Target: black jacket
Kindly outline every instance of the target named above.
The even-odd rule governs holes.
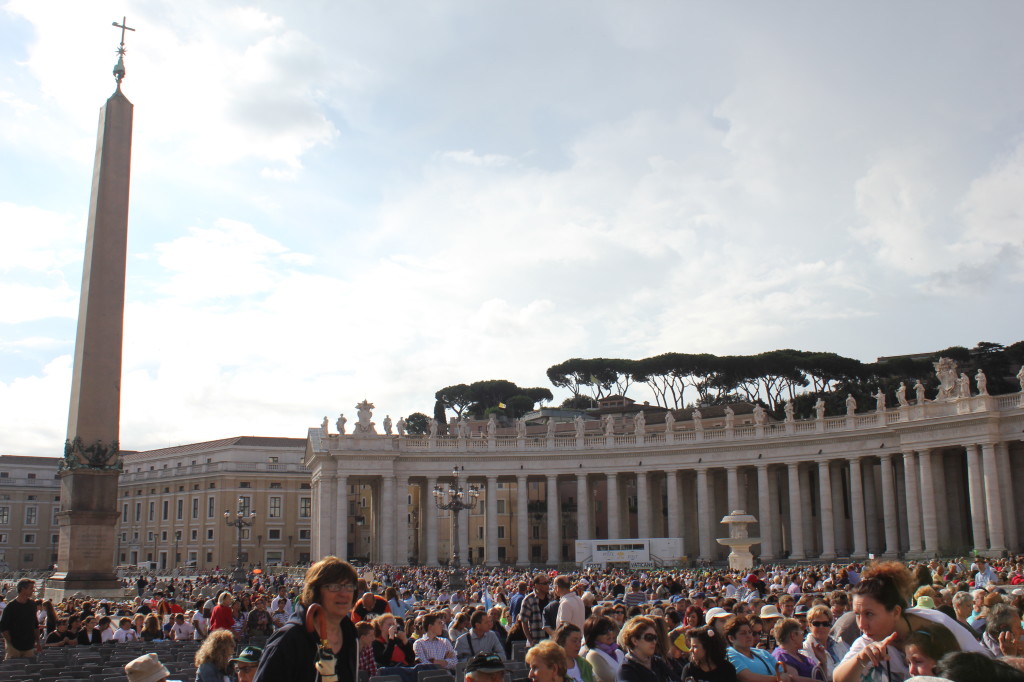
[[[408,638],[404,646],[397,638],[393,638],[385,643],[375,638],[372,645],[376,662],[379,667],[391,667],[397,665],[403,665],[411,667],[416,665],[416,657],[412,640]],[[406,660],[404,664],[393,662],[393,655],[396,648],[400,649],[405,655]]]
[[[617,676],[617,682],[667,682],[671,680],[678,680],[678,677],[673,677],[673,672],[665,661],[660,656],[653,656],[650,669],[636,661],[628,654],[619,669]]]
[[[254,677],[254,682],[319,682],[319,675],[314,667],[318,657],[317,651],[318,641],[315,635],[305,631],[305,609],[298,605],[292,616],[284,626],[276,631],[268,641]],[[336,672],[339,682],[357,682],[358,640],[355,626],[347,616],[341,623],[343,642],[342,649],[337,654]]]

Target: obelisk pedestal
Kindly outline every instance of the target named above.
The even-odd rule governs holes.
[[[120,90],[120,78],[118,88],[101,109],[86,244],[65,455],[60,465],[61,511],[57,514],[59,533],[57,570],[46,586],[46,597],[57,601],[76,592],[95,597],[120,597],[124,594],[115,573],[115,544],[118,499],[120,394],[133,106]]]

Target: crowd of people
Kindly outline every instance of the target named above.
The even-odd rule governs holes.
[[[108,646],[161,640],[193,643],[195,679],[199,682],[300,680],[334,682],[386,675],[403,682],[417,682],[422,671],[444,671],[478,682],[500,682],[506,674],[539,682],[900,682],[912,677],[939,677],[951,680],[1024,680],[1024,558],[1003,559],[992,565],[980,557],[964,561],[761,567],[749,573],[715,569],[548,571],[530,574],[511,568],[470,567],[458,573],[446,568],[375,566],[357,569],[333,556],[312,565],[304,576],[252,574],[241,584],[221,575],[137,584],[137,596],[119,601],[72,598],[56,604],[35,597],[35,583],[22,579],[6,602],[0,599],[0,626],[7,660],[33,657],[46,648]],[[124,667],[129,682],[157,682],[171,675],[155,653],[147,653]]]

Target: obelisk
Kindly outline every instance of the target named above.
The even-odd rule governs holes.
[[[59,599],[78,592],[96,597],[122,596],[115,572],[115,546],[118,481],[121,469],[119,450],[120,395],[133,106],[120,90],[124,74],[124,32],[129,29],[124,21],[115,24],[122,32],[114,74],[117,84],[116,91],[101,108],[89,213],[66,443],[58,474],[61,482],[57,570],[45,589],[48,598]]]

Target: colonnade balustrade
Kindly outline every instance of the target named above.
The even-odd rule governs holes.
[[[1014,466],[1024,454],[1024,396],[985,396],[862,415],[767,426],[736,428],[713,435],[689,432],[647,433],[640,436],[585,436],[500,439],[329,436],[319,429],[310,429],[305,463],[313,472],[313,548],[317,554],[359,555],[374,562],[436,564],[447,560],[452,517],[436,508],[429,491],[451,479],[442,472],[459,465],[463,483],[483,489],[478,507],[460,516],[460,547],[472,549],[474,563],[555,564],[575,560],[574,540],[662,537],[682,538],[683,555],[692,560],[720,561],[728,551],[714,540],[727,534],[720,518],[738,508],[758,516],[760,528],[750,529],[763,539],[753,550],[764,560],[825,560],[874,556],[930,557],[972,551],[994,554],[1021,550],[1022,512],[1014,494],[1024,483],[1024,467]]]

